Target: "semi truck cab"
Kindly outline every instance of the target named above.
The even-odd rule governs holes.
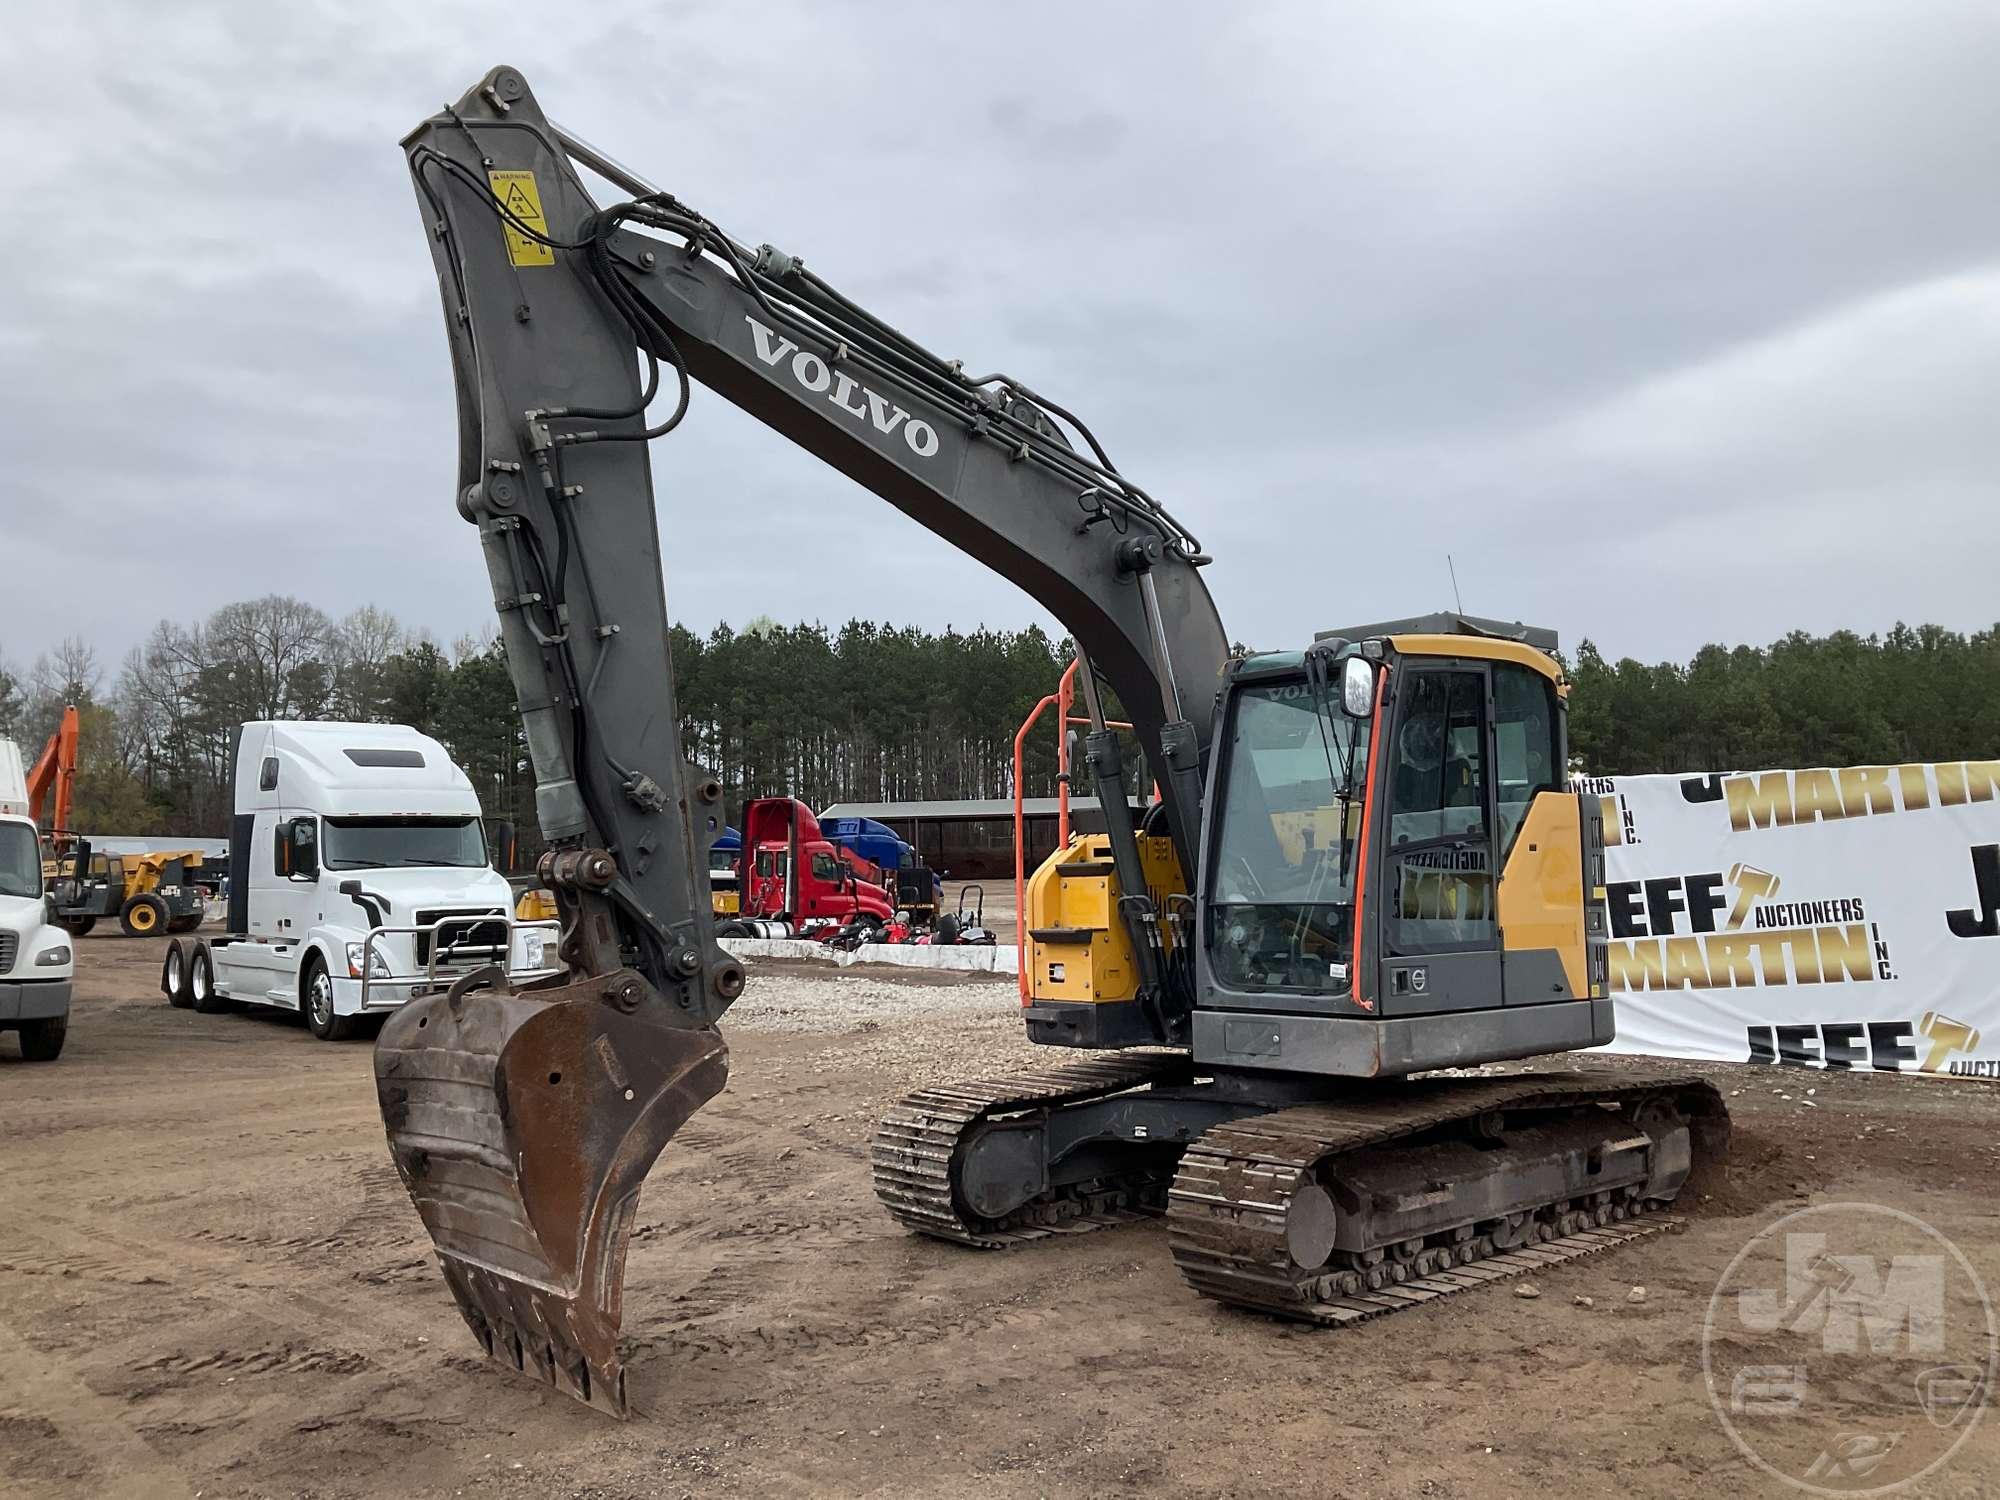
[[[18,748],[11,740],[0,740],[0,1031],[16,1031],[22,1055],[27,1061],[54,1061],[64,1046],[73,988],[74,954],[69,934],[54,923],[43,885],[43,852],[36,824],[28,815],[26,779]]]
[[[812,924],[864,922],[885,926],[895,911],[882,869],[824,836],[817,818],[805,804],[788,797],[750,800],[743,812],[741,883],[741,916],[769,925],[782,924],[793,931]]]
[[[323,722],[259,721],[243,725],[237,740],[226,935],[169,946],[160,983],[171,1003],[208,1011],[230,1002],[300,1010],[314,1036],[333,1041],[349,1035],[359,1017],[388,1013],[480,967],[501,963],[516,982],[553,974],[555,923],[517,921],[510,886],[491,862],[480,806],[469,780],[440,743],[408,726]]]

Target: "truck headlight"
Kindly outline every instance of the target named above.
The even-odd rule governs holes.
[[[346,943],[348,978],[362,978],[363,955],[368,946],[364,940]],[[384,955],[379,949],[367,953],[367,976],[372,979],[388,979],[392,976]]]
[[[67,945],[58,944],[42,951],[34,960],[35,966],[45,966],[52,967],[70,964],[72,957],[72,949]]]
[[[524,967],[531,969],[544,967],[546,934],[541,932],[526,932],[522,939]]]

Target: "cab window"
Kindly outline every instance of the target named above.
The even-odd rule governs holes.
[[[811,866],[813,878],[817,881],[832,884],[838,884],[842,873],[840,864],[832,854],[822,851],[813,853]]]
[[[1411,679],[1404,717],[1396,736],[1389,838],[1393,846],[1476,832],[1482,824],[1485,753],[1481,722],[1485,683],[1479,672],[1420,672]]]
[[[27,898],[39,897],[42,893],[42,871],[41,854],[35,829],[26,822],[0,822],[0,895]]]
[[[1533,799],[1540,791],[1561,789],[1562,781],[1557,759],[1555,725],[1556,703],[1553,685],[1541,674],[1515,664],[1496,664],[1493,673],[1498,850],[1503,865]]]
[[[1496,939],[1493,898],[1492,849],[1485,814],[1489,768],[1486,735],[1486,673],[1476,670],[1417,670],[1407,679],[1401,718],[1391,746],[1387,941],[1392,955],[1426,954],[1490,947]]]

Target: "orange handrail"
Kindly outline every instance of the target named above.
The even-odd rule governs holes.
[[[1068,726],[1089,722],[1087,717],[1072,714],[1079,660],[1074,657],[1063,672],[1056,693],[1042,697],[1026,718],[1015,735],[1013,761],[1015,885],[1015,914],[1017,957],[1017,985],[1023,1007],[1029,1004],[1025,899],[1025,825],[1023,795],[1023,750],[1026,737],[1047,707],[1058,705],[1057,752],[1058,850],[1068,847],[1070,837]],[[1107,721],[1107,728],[1131,730],[1132,725],[1127,721]]]
[[[1041,698],[1017,731],[1014,743],[1013,766],[1015,868],[1014,875],[1017,960],[1017,987],[1023,1007],[1029,1004],[1029,991],[1026,965],[1024,813],[1023,808],[1023,751],[1025,738],[1044,710],[1058,699],[1052,694]],[[1066,798],[1062,803],[1062,822],[1067,823]],[[1067,785],[1059,780],[1059,794]]]

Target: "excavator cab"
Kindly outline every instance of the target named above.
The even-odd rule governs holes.
[[[1230,665],[1205,796],[1208,815],[1193,898],[1165,838],[1140,838],[1149,903],[1165,916],[1167,952],[1182,946],[1192,1006],[1190,1037],[1196,1061],[1340,1077],[1394,1076],[1431,1068],[1596,1045],[1612,1037],[1600,914],[1591,897],[1603,884],[1601,804],[1566,790],[1566,693],[1550,632],[1457,616],[1434,616],[1327,632],[1308,651],[1251,656]],[[1079,837],[1030,882],[1027,919],[1033,945],[1027,1022],[1033,1039],[1069,1047],[1165,1043],[1115,919],[1128,898],[1098,836]]]

